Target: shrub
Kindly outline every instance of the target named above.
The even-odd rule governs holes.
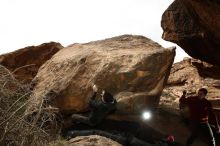
[[[0,64],[0,134],[1,132],[0,139],[0,144],[5,146],[10,145],[21,146],[26,146],[44,145],[53,140],[58,136],[58,132],[60,128],[60,122],[58,122],[57,113],[52,110],[54,108],[42,108],[45,106],[41,105],[37,110],[27,114],[26,112],[26,108],[28,104],[30,96],[32,92],[31,88],[31,84],[22,84],[14,78],[13,73],[6,68]]]

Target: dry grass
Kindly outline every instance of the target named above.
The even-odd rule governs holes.
[[[4,66],[0,65],[0,134],[1,132],[0,139],[0,146],[27,146],[25,145],[31,146],[35,146],[44,145],[51,141],[55,139],[60,128],[58,117],[56,112],[54,112],[53,108],[44,108],[44,102],[43,100],[41,106],[39,106],[38,110],[34,111],[30,114],[26,115],[26,108],[29,102],[29,97],[32,92],[30,84],[21,84],[14,78],[12,73],[7,69]]]

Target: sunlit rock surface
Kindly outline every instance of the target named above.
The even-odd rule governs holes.
[[[105,137],[100,136],[96,135],[91,135],[89,136],[79,136],[75,138],[73,138],[68,141],[63,145],[65,146],[122,146],[122,145],[112,140]]]
[[[141,36],[124,35],[103,40],[91,42],[84,44],[74,44],[61,50],[42,66],[34,80],[36,86],[30,100],[29,110],[34,108],[40,104],[45,98],[48,105],[49,104],[58,107],[61,111],[66,113],[81,112],[86,110],[88,106],[88,101],[92,91],[91,87],[94,83],[101,89],[105,89],[114,95],[118,99],[118,112],[131,113],[140,112],[143,108],[158,105],[161,93],[169,75],[175,54],[175,49],[173,48],[166,49],[149,39]]]
[[[12,73],[13,76],[20,81],[25,82],[29,82],[34,78],[38,71],[38,70],[42,64],[43,64],[48,60],[57,52],[63,48],[63,47],[61,44],[53,42],[49,42],[51,43],[45,43],[38,46],[31,46],[23,48],[7,54],[1,55],[0,56],[0,64],[4,66],[9,69]]]

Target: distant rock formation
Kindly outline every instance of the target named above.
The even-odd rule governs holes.
[[[38,46],[32,46],[26,47],[10,53],[6,54],[0,56],[0,64],[4,66],[10,70],[13,74],[15,78],[23,82],[29,82],[34,78],[38,71],[38,70],[42,64],[43,64],[48,60],[57,52],[63,48],[63,47],[61,44],[53,42],[49,42],[51,43],[45,43]]]
[[[191,56],[198,59],[220,66],[220,14],[220,0],[175,0],[163,14],[161,24],[164,31],[162,36],[165,40],[173,42],[177,44],[181,47]]]
[[[207,86],[209,91],[208,95],[207,95],[209,100],[210,100],[215,108],[219,108],[220,106],[220,67],[209,64],[196,59],[186,58],[182,61],[174,64],[171,70],[171,72],[166,86],[163,92],[161,99],[161,104],[167,106],[167,107],[178,108],[179,97],[183,94],[182,93],[183,89],[188,91],[188,95],[195,95],[198,88],[202,87],[203,86]],[[219,113],[219,118],[220,116],[220,110]]]
[[[128,113],[140,112],[144,107],[157,106],[159,102],[161,93],[169,75],[175,54],[175,48],[166,49],[149,39],[142,36],[123,35],[104,40],[96,41],[84,44],[75,44],[69,47],[63,49],[56,54],[39,69],[39,71],[34,80],[36,86],[31,97],[30,108],[29,110],[40,104],[45,99],[47,103],[60,108],[61,111],[66,113],[81,112],[87,110],[89,97],[92,90],[91,87],[94,83],[99,87],[108,91],[116,97],[118,101],[118,111]]]
[[[108,138],[101,136],[95,135],[91,135],[89,136],[79,136],[71,139],[65,143],[64,144],[63,146],[123,146],[117,142],[114,141]]]
[[[220,123],[220,108],[219,110],[220,104],[220,67],[212,65],[202,61],[195,59],[190,58],[186,58],[182,61],[174,64],[171,70],[169,78],[167,84],[164,89],[161,97],[160,104],[160,108],[165,109],[172,112],[176,111],[178,115],[179,103],[179,99],[182,94],[182,90],[187,90],[188,93],[187,96],[194,95],[196,94],[197,89],[203,86],[207,86],[209,91],[208,95],[208,100],[210,100],[215,110],[214,110],[217,116]],[[161,129],[168,132],[173,133],[177,137],[178,141],[183,143],[189,135],[189,132],[186,127],[183,123],[182,119],[176,116],[170,116],[170,118],[168,114],[161,114],[154,118],[152,124],[156,130]],[[172,123],[173,126],[166,126],[163,124],[157,124],[160,123],[165,123],[163,122]],[[196,145],[201,146],[205,144],[200,143]],[[220,142],[218,139],[217,141],[218,145]]]

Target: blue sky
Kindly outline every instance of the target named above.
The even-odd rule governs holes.
[[[159,43],[165,47],[176,46],[176,45],[165,41],[161,39],[162,31],[160,24],[162,14],[167,7],[174,1],[172,0],[1,0],[0,3],[0,54],[9,52],[31,45],[38,45],[45,42],[54,41],[59,42],[63,45],[66,46],[73,43],[81,43],[98,40],[120,35],[127,34],[143,35]],[[177,47],[177,55],[175,61],[180,61],[183,57],[187,56],[183,50]]]

